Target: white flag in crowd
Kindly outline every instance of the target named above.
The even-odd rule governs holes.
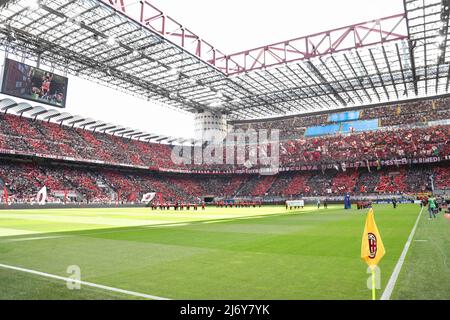
[[[366,160],[367,167],[369,174],[371,172],[370,165],[369,166],[369,162],[370,161]]]
[[[155,192],[151,192],[153,193],[148,193],[144,194],[141,201],[147,203],[151,201],[152,201],[156,194]]]
[[[38,204],[41,205],[45,205],[47,198],[47,190],[46,186],[45,186],[41,188],[37,195],[37,199],[36,199]]]

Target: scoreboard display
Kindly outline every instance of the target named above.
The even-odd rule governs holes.
[[[2,93],[13,96],[46,104],[56,107],[65,108],[68,82],[68,78],[13,60],[6,58],[3,78]]]

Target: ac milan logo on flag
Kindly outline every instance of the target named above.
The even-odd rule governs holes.
[[[39,196],[38,201],[39,203],[43,201],[44,196],[42,193],[37,196]]]
[[[374,233],[368,233],[368,239],[370,255],[369,256],[370,259],[374,259],[376,257],[377,249],[377,239]]]

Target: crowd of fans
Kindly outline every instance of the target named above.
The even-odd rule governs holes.
[[[171,146],[162,144],[151,144],[141,141],[119,137],[108,134],[69,127],[47,122],[6,114],[0,116],[0,149],[4,149],[53,156],[60,156],[86,160],[98,160],[111,163],[144,166],[170,167],[174,165],[171,160]]]
[[[246,169],[245,165],[225,165],[225,150],[223,164],[210,165],[206,164],[182,163],[174,163],[171,158],[172,146],[128,139],[108,134],[68,127],[62,127],[57,124],[38,121],[12,115],[0,115],[0,149],[10,150],[49,156],[67,157],[83,160],[103,161],[108,163],[132,165],[138,167],[146,167],[167,169],[216,170]],[[450,155],[450,124],[428,127],[408,127],[348,134],[310,138],[302,138],[280,142],[279,148],[280,156],[279,167],[290,167],[303,165],[340,164],[344,161],[362,161],[391,160],[405,158],[411,159],[435,156],[445,156]],[[247,158],[250,152],[247,144],[246,148]]]
[[[311,138],[304,138],[286,142],[281,142],[280,149],[280,162],[285,166],[293,166],[313,164],[326,164],[335,162],[340,163],[344,161],[362,161],[391,160],[405,158],[416,158],[436,156],[445,156],[450,154],[450,126],[421,127],[409,129],[385,130],[372,131],[353,134]]]
[[[319,115],[303,116],[295,116],[284,119],[278,119],[263,121],[255,122],[235,123],[233,126],[235,130],[241,130],[245,131],[250,129],[257,130],[257,131],[263,129],[271,130],[275,129],[279,130],[280,137],[284,140],[297,138],[301,136],[305,133],[307,127],[321,125],[327,123],[328,115],[324,114]]]
[[[144,194],[150,192],[160,192],[166,201],[173,201],[200,203],[205,195],[222,198],[241,197],[282,197],[287,198],[307,196],[340,196],[349,192],[354,195],[375,194],[379,195],[430,192],[434,181],[434,188],[450,189],[450,167],[442,165],[438,166],[405,166],[375,169],[370,172],[365,168],[342,171],[332,170],[308,172],[292,171],[266,176],[242,174],[238,175],[210,175],[164,174],[141,169],[129,171],[106,169],[102,167],[94,168],[75,167],[64,165],[36,164],[36,163],[7,160],[0,162],[0,186],[1,202],[5,202],[5,189],[9,203],[35,202],[37,192],[44,186],[48,187],[49,201],[69,202],[110,203],[139,202]]]
[[[425,124],[431,121],[450,119],[450,98],[440,98],[440,99],[411,102],[395,105],[372,107],[359,110],[360,113],[359,120],[379,119],[379,123],[380,127],[398,126],[420,124]],[[234,124],[234,128],[245,130],[252,129],[256,130],[265,129],[275,129],[279,130],[281,140],[289,140],[301,138],[303,137],[307,127],[324,125],[329,124],[328,114],[318,114],[320,115],[300,116],[295,116],[284,119],[261,120],[256,122],[238,122]]]
[[[362,113],[360,119],[374,119],[378,118],[381,122],[381,126],[394,126],[419,123],[426,123],[430,121],[446,119],[450,119],[450,98],[440,98],[442,99],[428,100],[424,100],[416,102],[412,102],[396,105],[378,107],[365,109]]]
[[[104,133],[6,114],[0,114],[0,153],[18,152],[36,155],[39,160],[48,157],[68,157],[84,162],[105,162],[116,166],[120,164],[135,167],[132,171],[106,169],[99,164],[89,167],[54,166],[25,162],[0,161],[0,194],[7,190],[11,202],[31,202],[40,188],[45,185],[50,191],[50,199],[54,200],[94,202],[138,202],[144,193],[155,191],[161,192],[168,201],[184,201],[199,202],[200,197],[208,195],[223,197],[252,197],[279,196],[283,197],[341,195],[350,192],[354,194],[388,194],[430,191],[434,187],[440,189],[450,189],[450,169],[446,165],[409,167],[398,165],[388,169],[379,165],[368,170],[364,163],[392,160],[450,156],[450,124],[443,124],[430,126],[416,125],[434,120],[450,119],[450,98],[363,109],[360,113],[360,119],[378,119],[384,128],[372,131],[307,138],[303,134],[306,127],[328,123],[328,114],[300,116],[277,120],[235,124],[236,129],[280,129],[284,138],[279,144],[279,166],[283,168],[306,166],[315,166],[315,171],[283,171],[275,175],[230,174],[229,169],[256,169],[262,164],[216,164],[172,163],[172,146],[135,140]],[[164,173],[165,169],[216,170],[224,174],[174,174]],[[359,169],[343,167],[350,162],[362,162]],[[255,151],[247,145],[245,149],[247,158]],[[256,152],[260,155],[263,147],[258,146]],[[268,156],[273,152],[269,149]]]
[[[124,172],[101,168],[97,169],[77,167],[40,165],[29,163],[2,161],[0,165],[0,184],[3,202],[3,198],[6,188],[9,202],[28,203],[35,202],[37,193],[43,186],[47,186],[50,202],[59,197],[59,202],[107,203],[126,202],[139,202],[144,194],[150,192],[160,192],[165,195],[165,199],[171,201],[178,201],[182,200],[196,201],[198,194],[202,194],[201,189],[189,190],[181,187],[186,180],[180,176],[180,182],[166,177],[162,178],[155,174],[150,174],[146,172]]]

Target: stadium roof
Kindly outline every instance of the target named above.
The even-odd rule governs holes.
[[[368,105],[447,93],[450,73],[447,45],[449,10],[449,0],[404,0],[405,13],[285,41],[229,55],[223,53],[182,25],[153,6],[147,1],[119,0],[6,0],[0,10],[0,45],[8,52],[69,73],[94,80],[119,90],[190,112],[208,110],[224,112],[232,120],[274,117]]]

